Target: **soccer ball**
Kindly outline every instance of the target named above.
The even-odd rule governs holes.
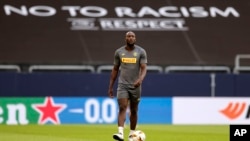
[[[136,130],[132,135],[132,141],[145,141],[146,140],[146,136],[144,132],[140,130]]]

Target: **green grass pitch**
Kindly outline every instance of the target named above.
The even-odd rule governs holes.
[[[114,124],[84,124],[80,125],[0,125],[0,141],[113,141],[112,134],[117,133],[117,126]],[[137,129],[144,131],[146,135],[146,141],[229,141],[229,125],[168,125],[146,124],[141,124],[143,125],[138,125]],[[127,141],[128,131],[129,133],[129,128],[127,125],[125,128],[125,141]]]

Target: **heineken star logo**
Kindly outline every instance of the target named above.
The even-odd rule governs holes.
[[[44,103],[38,104],[32,104],[32,108],[36,110],[39,114],[40,115],[39,118],[38,123],[41,124],[45,124],[49,122],[50,122],[54,124],[60,124],[60,121],[59,114],[67,107],[66,104],[55,103],[52,97],[46,97]]]

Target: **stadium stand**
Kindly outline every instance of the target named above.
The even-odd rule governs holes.
[[[3,65],[5,64],[1,65],[0,63],[0,71],[9,71],[13,72],[11,71],[17,72],[21,72],[21,68],[17,65]]]
[[[101,65],[97,67],[96,73],[101,74],[99,73],[109,72],[110,73],[113,68],[113,65]]]
[[[203,1],[195,2],[195,7],[192,1],[175,1],[171,4],[164,0],[159,0],[156,4],[150,1],[138,2],[124,2],[120,1],[116,3],[108,2],[104,3],[100,1],[92,1],[89,7],[88,2],[76,1],[68,1],[67,5],[64,1],[51,2],[45,3],[41,0],[37,2],[29,1],[23,1],[18,4],[13,1],[2,0],[2,7],[0,27],[1,33],[0,64],[19,64],[22,69],[24,66],[39,65],[66,65],[77,65],[82,64],[96,67],[101,65],[112,64],[112,59],[115,49],[123,45],[125,32],[129,30],[135,31],[137,38],[137,43],[147,50],[150,65],[159,65],[160,67],[154,68],[157,73],[161,71],[161,66],[226,66],[233,70],[234,64],[234,57],[238,54],[250,54],[250,48],[248,47],[250,43],[249,36],[250,32],[248,10],[249,12],[249,2],[245,1],[240,3],[236,1]],[[75,16],[71,12],[61,8],[68,5],[76,5],[81,9],[75,9]],[[167,14],[168,6],[173,6],[176,10]],[[249,68],[243,67],[239,68],[236,63],[235,73],[240,69],[242,71]],[[131,13],[122,13],[123,8],[130,9]],[[99,7],[104,11],[103,15],[98,15]],[[86,7],[93,8],[86,11]],[[197,7],[203,10],[196,10]],[[126,23],[132,23],[127,26]],[[89,13],[79,12],[84,11]],[[39,5],[45,5],[40,7]]]
[[[148,72],[157,73],[168,73],[189,72],[207,72],[214,73],[212,72],[219,73],[228,73],[226,74],[235,73],[233,74],[245,73],[250,72],[250,67],[249,62],[250,58],[250,54],[237,54],[235,57],[234,65],[232,69],[228,66],[201,66],[195,65],[197,66],[191,65],[187,65],[183,66],[179,65],[173,65],[165,66],[165,67],[161,65],[148,65],[147,70],[148,68]],[[80,72],[87,72],[100,74],[101,73],[111,72],[113,65],[31,65],[29,66],[28,67],[28,71],[29,73],[38,72],[47,72],[52,71],[57,72],[55,71]],[[19,72],[25,72],[20,65],[16,64],[17,65],[12,65],[0,64],[0,71]]]
[[[178,72],[218,72],[216,73],[221,72],[229,73],[231,72],[229,67],[225,66],[167,66],[165,69],[165,73]]]
[[[242,65],[241,62],[243,60],[248,59],[249,62],[250,59],[250,54],[239,54],[237,55],[236,55],[235,59],[235,63],[233,72],[237,74],[241,72],[248,72],[246,71],[250,72],[250,63],[248,63],[248,67],[247,65]]]
[[[44,71],[42,72],[47,71],[72,71],[89,72],[94,73],[95,71],[94,67],[90,65],[33,65],[29,67],[29,73],[35,72],[40,71],[38,72]]]
[[[147,68],[147,72],[152,73],[150,72],[157,73],[163,73],[163,67],[155,65],[148,65]],[[96,73],[98,73],[111,72],[111,71],[113,67],[113,65],[101,65],[97,67]]]
[[[250,58],[250,54],[237,54],[235,57],[234,65],[232,71],[230,70],[232,69],[228,66],[201,66],[195,65],[197,66],[191,65],[187,65],[183,66],[179,65],[173,65],[165,66],[165,67],[161,65],[148,65],[147,70],[148,68],[148,72],[157,73],[168,73],[189,72],[207,72],[214,73],[212,72],[219,73],[225,73],[229,74],[232,73],[236,74],[241,73],[245,73],[250,72],[249,62]],[[29,73],[38,72],[49,72],[54,71],[54,72],[58,71],[69,72],[83,72],[98,73],[98,74],[107,72],[111,72],[113,65],[30,65],[27,70]],[[0,64],[0,71],[22,72],[26,72],[27,71],[23,70],[21,66],[17,64],[16,65],[12,65]]]

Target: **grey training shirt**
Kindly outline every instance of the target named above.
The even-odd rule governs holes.
[[[137,45],[135,45],[135,47],[133,50],[129,51],[125,49],[125,46],[120,47],[120,48],[115,51],[114,65],[120,65],[120,74],[119,78],[118,83],[127,84],[134,84],[134,82],[138,79],[140,71],[140,64],[147,63],[147,55],[145,50],[141,47]]]

